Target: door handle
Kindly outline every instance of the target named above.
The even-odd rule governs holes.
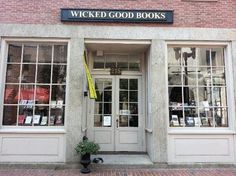
[[[119,126],[119,119],[117,117],[116,122],[117,129]]]

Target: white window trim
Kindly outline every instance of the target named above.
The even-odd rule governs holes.
[[[195,46],[220,47],[224,47],[224,56],[225,66],[226,70],[225,68],[226,82],[227,95],[228,115],[228,127],[170,127],[169,124],[169,104],[168,83],[168,76],[166,76],[166,114],[168,114],[168,116],[166,116],[167,124],[168,134],[220,134],[224,133],[231,134],[235,134],[235,127],[236,129],[235,120],[235,111],[234,88],[233,79],[232,56],[231,45],[232,45],[230,41],[221,41],[223,42],[217,41],[208,42],[202,41],[166,41],[166,47],[165,51],[166,55],[165,60],[166,69],[165,70],[165,74],[168,75],[168,47],[171,46]]]
[[[3,89],[5,85],[6,66],[7,60],[8,50],[8,46],[10,42],[33,42],[38,43],[42,42],[49,43],[59,43],[57,44],[66,43],[67,45],[67,72],[66,79],[68,80],[69,74],[68,69],[69,71],[70,63],[70,41],[69,39],[65,39],[57,38],[59,39],[51,38],[13,38],[3,37],[1,38],[0,59],[0,108],[1,106],[0,115],[0,133],[11,133],[9,132],[16,133],[65,133],[66,131],[66,117],[68,110],[67,111],[68,107],[69,106],[65,105],[64,120],[64,125],[62,126],[45,126],[41,127],[31,126],[8,126],[2,125],[3,119],[3,109],[2,109],[4,102],[4,91]],[[68,92],[69,90],[68,81],[66,83],[66,95],[65,100],[67,104],[68,100]]]

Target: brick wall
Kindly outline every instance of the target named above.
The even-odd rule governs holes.
[[[85,8],[118,9],[147,9],[170,10],[174,10],[174,25],[166,24],[126,24],[128,23],[116,24],[118,23],[113,24],[109,23],[109,25],[124,25],[153,26],[157,26],[190,27],[198,27],[231,28],[236,28],[236,0],[7,0],[0,0],[0,23],[10,23],[33,24],[60,24],[60,8]],[[106,25],[108,24],[102,23],[98,23],[101,25]],[[74,24],[78,26],[78,23]],[[82,24],[87,24],[85,23],[79,23]]]

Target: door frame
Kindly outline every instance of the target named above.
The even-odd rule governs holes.
[[[140,64],[140,71],[122,71],[122,75],[117,75],[117,77],[135,78],[140,78],[140,88],[139,95],[140,100],[139,107],[140,105],[139,112],[140,110],[139,115],[140,120],[139,121],[142,126],[141,127],[141,134],[140,138],[142,139],[141,148],[138,152],[146,152],[146,132],[145,132],[147,117],[146,111],[147,106],[146,97],[147,93],[146,88],[147,88],[146,81],[146,74],[145,70],[146,66],[144,60],[145,62],[145,53],[138,53],[141,55]],[[87,98],[87,102],[86,104],[87,108],[86,119],[87,128],[86,129],[86,133],[89,139],[94,140],[94,134],[93,125],[94,119],[92,109],[93,111],[92,105],[94,104],[94,100]],[[110,71],[108,69],[102,70],[97,69],[93,69],[93,56],[92,52],[88,52],[88,59],[89,57],[88,63],[93,79],[98,78],[109,78],[113,79],[114,75],[110,75]],[[103,150],[106,151],[115,151],[115,141],[114,142],[115,136],[110,140],[112,141],[114,145],[114,146],[109,146],[113,149],[111,150]],[[112,103],[112,109],[113,117],[117,118],[115,113],[114,115],[115,109],[115,105],[116,104]],[[114,136],[115,134],[114,132],[115,128],[115,122],[113,119],[112,124],[114,128],[112,129],[111,130]],[[117,55],[128,54],[126,53],[119,53],[118,51]],[[99,127],[102,128],[97,131],[101,130],[101,131],[105,129],[103,128],[108,128],[106,127]],[[112,90],[113,97],[115,97],[114,93],[116,92]],[[113,85],[111,86],[114,86],[114,82]]]

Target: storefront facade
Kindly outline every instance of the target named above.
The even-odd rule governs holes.
[[[220,1],[182,1],[178,3],[157,5],[153,2],[145,7],[141,2],[140,7],[134,5],[136,1],[129,1],[135,8],[151,10],[147,7],[152,4],[156,9],[163,9],[173,12],[173,23],[145,22],[140,23],[98,22],[63,22],[59,20],[60,8],[78,6],[74,4],[68,5],[61,3],[59,8],[51,7],[52,15],[44,21],[42,15],[30,16],[16,18],[3,16],[0,27],[1,46],[0,65],[0,115],[1,121],[0,134],[0,162],[57,162],[61,163],[78,161],[78,157],[74,150],[75,145],[80,141],[84,135],[100,144],[102,151],[117,152],[128,152],[147,153],[152,162],[169,163],[236,163],[236,156],[235,81],[236,35],[234,17],[225,18],[231,8],[235,9],[236,3],[229,1],[226,5]],[[181,9],[191,7],[196,9],[198,5],[205,8],[201,11],[206,15],[211,6],[222,8],[222,17],[218,19],[211,14],[203,20],[201,14],[195,15],[185,12],[186,16],[182,17],[183,13]],[[84,63],[84,51],[86,51],[86,60],[94,80],[97,96],[96,100],[89,98]],[[83,9],[102,9],[99,5],[92,8],[87,4],[80,2]],[[117,9],[134,9],[124,5],[124,7],[117,6]],[[127,17],[132,17],[131,13],[126,13]],[[111,2],[109,7],[114,8]],[[156,13],[157,18],[162,16]],[[46,5],[40,4],[41,8]]]

